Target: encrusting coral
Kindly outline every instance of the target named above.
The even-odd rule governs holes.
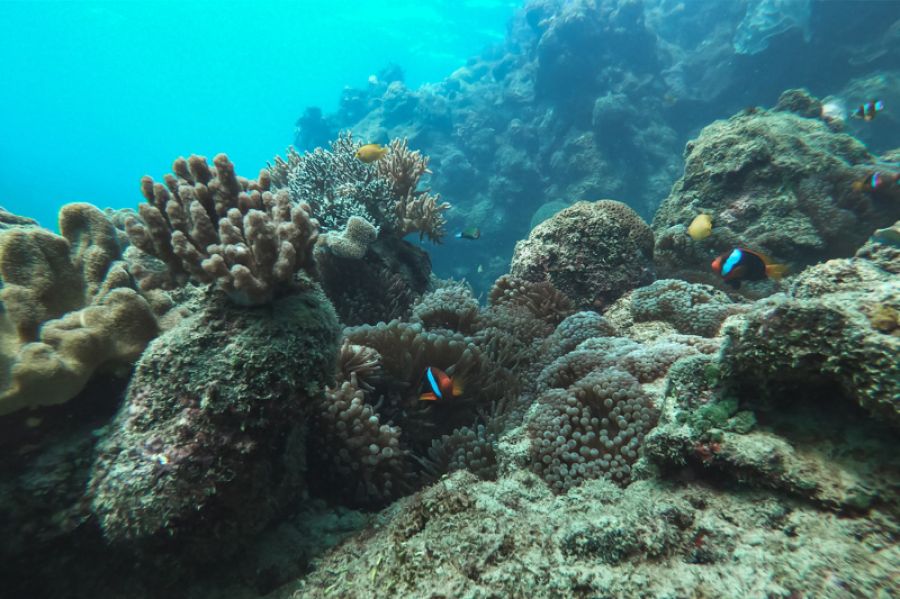
[[[148,342],[158,334],[159,326],[149,303],[132,288],[131,278],[123,266],[115,228],[102,212],[89,204],[68,204],[61,209],[59,219],[61,236],[37,227],[20,226],[0,231],[0,272],[3,282],[0,298],[3,303],[2,328],[2,377],[0,381],[0,415],[23,408],[62,403],[74,397],[98,369],[131,363],[138,358]]]
[[[271,192],[269,172],[264,169],[257,180],[249,180],[236,176],[233,165],[224,153],[214,157],[214,168],[210,168],[205,158],[194,155],[176,160],[173,165],[174,174],[164,176],[165,184],[155,182],[146,175],[141,182],[141,191],[148,202],[139,206],[140,220],[133,218],[126,220],[126,230],[134,246],[165,263],[175,284],[182,283],[189,278],[202,283],[215,283],[238,304],[252,305],[270,302],[280,288],[289,287],[297,270],[312,272],[314,268],[312,253],[317,236],[317,222],[311,218],[308,205],[292,203],[287,191]]]

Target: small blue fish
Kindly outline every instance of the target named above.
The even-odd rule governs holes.
[[[479,239],[481,235],[480,229],[477,227],[469,227],[455,234],[456,239],[457,238],[475,240]]]
[[[853,117],[862,119],[866,121],[870,121],[874,119],[877,113],[884,109],[884,103],[880,100],[873,100],[860,105],[852,114]]]

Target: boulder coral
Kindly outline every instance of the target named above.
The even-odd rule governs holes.
[[[670,277],[715,281],[708,266],[714,257],[735,247],[746,247],[772,256],[776,261],[789,263],[796,270],[826,259],[852,255],[872,229],[889,225],[900,216],[900,204],[865,188],[864,181],[876,170],[874,157],[861,142],[848,135],[831,131],[823,121],[780,110],[752,109],[706,126],[697,138],[686,144],[684,176],[677,181],[657,212],[652,224],[656,235],[655,257],[660,273]],[[685,229],[699,213],[712,217],[712,235],[701,241],[691,240]],[[798,104],[794,93],[784,106]]]
[[[309,285],[277,300],[270,307],[249,309],[232,305],[220,292],[211,290],[192,304],[194,313],[150,344],[138,363],[121,408],[98,445],[89,486],[92,510],[106,539],[111,543],[147,548],[175,540],[193,554],[192,559],[205,560],[235,550],[242,535],[257,532],[304,491],[306,410],[332,380],[337,351],[338,325],[331,305],[317,287]]]
[[[130,364],[138,358],[148,342],[158,334],[159,326],[149,302],[133,289],[132,281],[122,262],[115,228],[101,211],[89,204],[68,204],[60,210],[60,235],[33,226],[16,226],[0,231],[0,275],[3,281],[0,299],[3,303],[2,325],[2,375],[0,381],[0,415],[24,408],[63,403],[74,397],[98,369]]]
[[[513,256],[510,271],[513,276],[530,281],[548,281],[567,296],[577,307],[595,309],[609,305],[625,292],[654,280],[653,262],[653,233],[646,223],[627,205],[613,200],[601,200],[596,202],[578,202],[537,226],[526,240],[518,242]]]

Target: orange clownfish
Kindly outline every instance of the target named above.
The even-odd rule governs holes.
[[[719,256],[711,263],[712,270],[721,276],[725,283],[736,289],[740,288],[741,281],[758,281],[768,278],[779,279],[787,273],[787,267],[782,264],[773,264],[767,256],[744,248],[735,248]]]
[[[453,379],[440,369],[433,367],[428,367],[425,371],[420,391],[420,400],[429,401],[433,401],[458,397],[464,392],[461,383],[458,379]]]

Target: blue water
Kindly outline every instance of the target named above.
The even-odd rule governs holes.
[[[360,2],[345,0],[304,0],[289,2],[0,2],[0,127],[0,204],[12,212],[36,218],[43,225],[54,229],[59,206],[80,200],[104,207],[134,207],[141,199],[137,184],[142,175],[162,176],[178,155],[227,153],[242,174],[250,176],[293,142],[294,122],[308,104],[333,110],[344,85],[362,86],[367,77],[392,62],[403,66],[409,88],[443,78],[489,44],[500,41],[517,2],[506,0],[387,0]]]

